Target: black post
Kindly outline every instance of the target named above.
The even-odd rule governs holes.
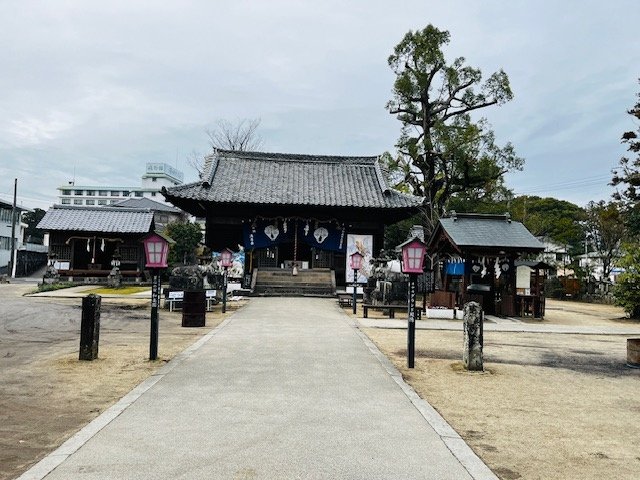
[[[91,361],[98,358],[100,319],[101,297],[95,294],[91,294],[82,298],[82,307],[81,328],[80,343],[79,360],[84,360]]]
[[[15,266],[14,264],[16,259],[15,248],[16,250],[15,241],[15,235],[17,215],[17,203],[16,205],[17,197],[17,177],[14,180],[14,188],[13,203],[11,217],[11,228],[10,251],[10,260],[8,266],[8,271],[7,273],[9,278],[14,278]]]
[[[416,291],[416,274],[409,274],[408,304],[408,341],[407,351],[408,361],[408,368],[414,368],[415,350],[415,313]]]
[[[228,267],[224,267],[223,280],[223,298],[222,313],[226,313],[227,292],[228,272]]]
[[[152,278],[152,288],[151,311],[150,347],[150,354],[149,356],[150,360],[157,360],[159,329],[159,320],[158,313],[160,288],[160,274],[159,270],[155,268],[151,270]]]
[[[353,302],[352,300],[353,306],[353,314],[357,314],[357,285],[358,285],[357,281],[358,269],[354,269],[354,273],[353,292]]]

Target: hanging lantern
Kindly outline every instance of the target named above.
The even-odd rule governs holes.
[[[402,261],[401,268],[403,273],[422,273],[423,271],[424,258],[426,251],[426,245],[419,238],[416,237],[398,246],[402,252]]]
[[[156,233],[151,233],[142,240],[145,248],[146,264],[146,268],[167,268],[167,262],[169,241]]]
[[[357,251],[350,255],[350,265],[351,269],[356,270],[360,270],[362,265],[363,258],[364,258],[362,254]]]

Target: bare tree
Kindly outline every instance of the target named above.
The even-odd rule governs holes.
[[[218,120],[215,127],[206,130],[212,151],[218,150],[245,151],[255,151],[260,149],[263,144],[263,139],[258,133],[258,129],[261,123],[261,119],[243,119],[235,123],[225,120]],[[201,176],[204,169],[206,157],[212,154],[203,155],[194,150],[187,157],[187,161]]]

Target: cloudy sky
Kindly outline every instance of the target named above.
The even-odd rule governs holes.
[[[393,76],[385,60],[407,30],[420,29],[431,23],[452,33],[447,58],[463,56],[487,76],[501,67],[508,73],[516,99],[504,106],[484,111],[500,143],[511,141],[526,162],[524,171],[508,175],[508,185],[518,193],[557,197],[581,204],[610,197],[610,171],[624,151],[619,141],[623,131],[638,128],[626,112],[635,102],[640,74],[640,9],[637,0],[494,1],[472,2],[456,1],[298,0],[172,1],[0,0],[0,199],[11,199],[14,178],[18,178],[18,200],[28,207],[46,208],[56,200],[56,187],[75,178],[77,184],[138,186],[147,161],[163,161],[184,170],[186,180],[196,179],[185,158],[193,151],[207,151],[206,130],[222,119],[260,118],[265,151],[350,155],[375,155],[394,148],[401,124],[383,108],[391,95]]]

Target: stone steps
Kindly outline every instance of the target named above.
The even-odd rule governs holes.
[[[296,276],[292,275],[291,270],[277,269],[272,270],[259,270],[257,275],[255,287],[254,291],[254,295],[265,296],[312,296],[329,297],[334,296],[334,291],[332,279],[332,273],[330,269],[304,270],[299,270]]]

